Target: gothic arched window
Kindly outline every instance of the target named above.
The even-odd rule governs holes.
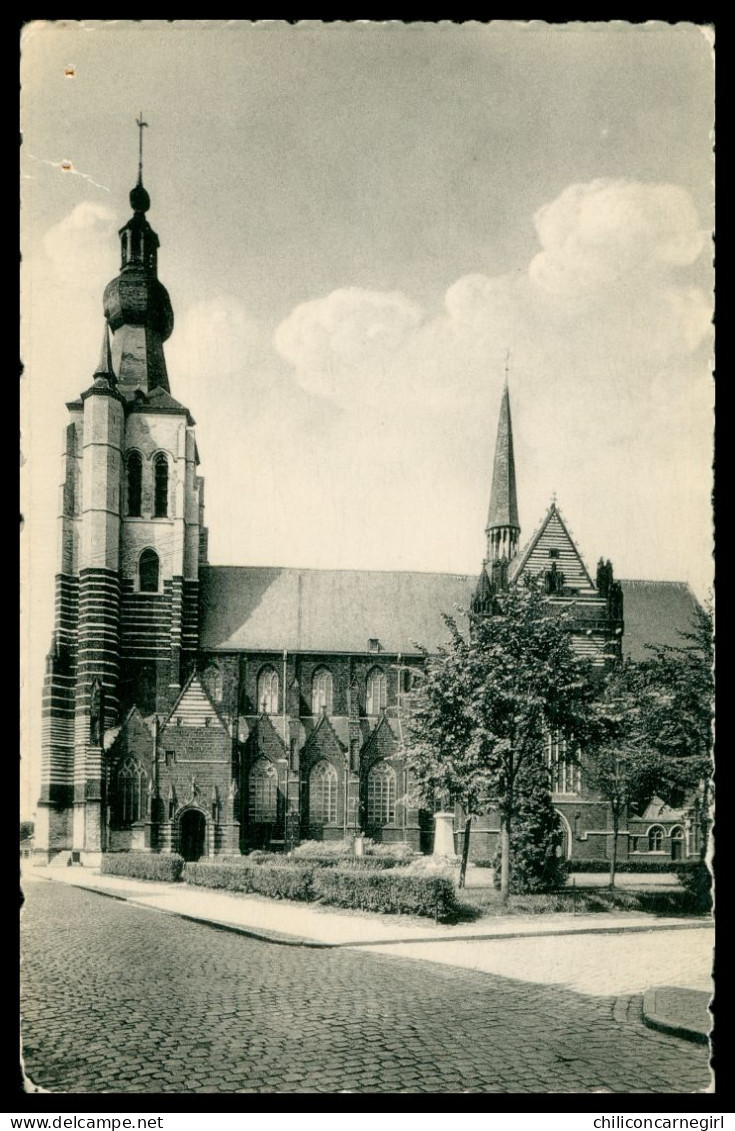
[[[131,517],[141,517],[142,486],[142,457],[137,451],[131,451],[127,458],[127,514]]]
[[[322,707],[326,707],[326,713],[331,715],[333,696],[333,679],[330,671],[325,668],[318,668],[314,674],[312,681],[312,714],[317,716],[321,711]]]
[[[309,779],[309,818],[310,822],[325,824],[335,824],[337,819],[337,771],[328,761],[322,759],[313,767]]]
[[[271,823],[276,821],[278,805],[278,778],[276,769],[267,759],[261,758],[252,767],[249,778],[249,791],[248,806],[249,820],[253,823]]]
[[[367,823],[374,825],[384,825],[395,820],[396,790],[396,773],[384,760],[375,764],[370,770],[367,777]]]
[[[141,765],[131,757],[125,761],[118,772],[117,779],[117,805],[120,825],[129,825],[142,819],[146,814],[147,788],[147,774]]]
[[[278,714],[279,686],[278,673],[271,666],[262,670],[258,678],[258,697],[257,708],[259,713],[272,714]]]
[[[154,459],[154,518],[167,517],[168,513],[168,492],[169,474],[168,461],[165,453],[159,453]]]
[[[374,668],[368,675],[367,683],[366,704],[366,714],[369,716],[375,716],[379,715],[382,708],[386,707],[387,703],[387,681],[384,672],[378,668]]]
[[[140,556],[139,565],[139,587],[141,592],[159,592],[159,558],[155,551],[151,549],[145,549]]]
[[[222,674],[220,670],[215,664],[208,668],[206,673],[208,688],[213,699],[217,702],[221,702],[222,698]]]
[[[648,845],[649,851],[661,851],[663,847],[664,829],[660,826],[655,825],[648,830]]]

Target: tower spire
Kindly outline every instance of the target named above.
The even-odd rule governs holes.
[[[138,184],[142,186],[143,180],[142,172],[143,168],[143,129],[148,127],[148,123],[143,120],[142,110],[136,120],[139,131],[139,152],[138,175]]]
[[[138,387],[146,395],[156,388],[170,392],[163,345],[173,331],[173,313],[168,292],[158,279],[157,256],[160,240],[145,216],[151,205],[149,194],[143,184],[143,130],[149,127],[141,112],[135,120],[138,130],[138,179],[129,196],[133,215],[119,231],[121,255],[120,274],[108,284],[104,294],[104,311],[109,326],[114,335],[113,352],[117,369],[116,375],[121,391],[128,394]]]
[[[94,374],[95,378],[100,377],[105,377],[114,381],[115,378],[112,361],[109,334],[107,322],[105,320],[99,360]]]
[[[503,558],[510,559],[517,553],[520,530],[518,512],[512,428],[508,382],[509,352],[506,361],[506,373],[500,409],[494,461],[491,495],[486,530],[487,540],[487,561],[494,561]]]

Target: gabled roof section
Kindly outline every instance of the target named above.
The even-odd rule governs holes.
[[[250,728],[249,739],[259,753],[264,752],[276,758],[282,758],[287,752],[286,744],[282,736],[276,728],[271,717],[263,712]]]
[[[501,403],[495,451],[490,502],[486,530],[501,527],[514,527],[519,530],[519,526],[511,417],[508,384],[506,379]]]
[[[171,711],[162,725],[162,729],[171,724],[172,719],[181,717],[183,726],[192,727],[199,727],[208,726],[207,719],[216,721],[227,733],[231,733],[231,728],[228,722],[224,718],[197,672],[193,672],[184,686]]]
[[[173,397],[167,390],[160,386],[155,386],[146,392],[137,386],[133,388],[126,388],[122,390],[126,398],[128,413],[154,413],[186,416],[188,425],[193,426],[195,422],[187,408]]]
[[[362,758],[368,760],[374,756],[385,757],[395,757],[401,754],[400,744],[385,712],[383,712],[360,753]]]
[[[149,735],[153,738],[153,717],[147,718],[143,717],[137,705],[133,705],[129,710],[120,724],[115,727],[106,729],[104,736],[104,749],[109,750],[113,747],[119,736],[131,726],[131,724],[137,723],[140,727],[145,728]]]
[[[308,753],[313,747],[317,747],[321,752],[325,753],[330,745],[343,754],[347,752],[347,747],[340,739],[327,714],[325,712],[303,746],[303,753]]]
[[[570,533],[555,502],[552,503],[540,527],[526,547],[511,564],[509,579],[513,583],[526,574],[535,577],[544,572],[555,562],[558,570],[564,574],[564,586],[589,594],[596,593],[596,588],[582,558],[581,553]]]
[[[672,808],[658,796],[654,796],[651,800],[641,816],[642,820],[680,820],[684,818],[686,812],[686,808]]]
[[[469,610],[477,583],[477,576],[430,573],[208,566],[200,570],[200,646],[203,651],[277,651],[357,654],[370,652],[369,640],[376,639],[380,649],[374,656],[377,663],[381,654],[418,654],[417,643],[432,651],[450,638],[441,613],[456,615],[458,608]]]

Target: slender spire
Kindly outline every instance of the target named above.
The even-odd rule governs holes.
[[[104,377],[114,381],[115,377],[112,361],[109,335],[107,322],[105,321],[99,359],[94,375],[95,378],[100,377]]]
[[[501,403],[496,443],[491,494],[486,531],[488,542],[487,559],[491,561],[504,557],[510,559],[517,553],[520,528],[518,512],[511,416],[506,362],[506,376]]]

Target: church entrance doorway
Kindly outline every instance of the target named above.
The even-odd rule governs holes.
[[[184,812],[180,818],[179,837],[179,851],[185,861],[196,861],[204,854],[206,831],[206,820],[203,812],[197,809],[189,809]]]

